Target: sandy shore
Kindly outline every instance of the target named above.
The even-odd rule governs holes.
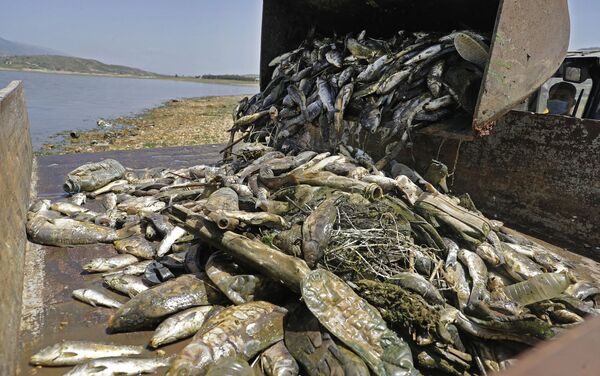
[[[162,105],[148,110],[139,115],[131,117],[121,117],[114,119],[106,119],[117,127],[98,128],[90,131],[74,132],[64,132],[54,137],[55,142],[44,144],[38,154],[58,154],[151,148],[167,147],[202,144],[221,143],[227,142],[229,135],[226,131],[233,125],[232,112],[237,104],[244,96],[221,96],[172,100]]]

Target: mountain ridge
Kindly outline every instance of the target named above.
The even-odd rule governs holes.
[[[19,70],[45,71],[52,72],[91,74],[104,75],[115,75],[145,77],[156,77],[158,74],[140,69],[121,65],[107,64],[101,62],[97,60],[91,59],[58,55],[20,55],[18,56],[0,56],[0,69]]]
[[[29,44],[12,41],[0,37],[0,56],[11,56],[34,55],[57,55],[68,56],[68,54],[52,49]]]

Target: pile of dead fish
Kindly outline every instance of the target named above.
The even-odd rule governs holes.
[[[446,167],[435,161],[423,177],[408,167],[393,161],[384,174],[347,155],[307,151],[287,155],[263,144],[237,143],[231,161],[215,166],[200,165],[176,170],[161,169],[131,170],[112,160],[83,165],[69,174],[64,187],[71,196],[55,202],[40,200],[30,208],[27,229],[30,241],[58,247],[111,242],[118,254],[88,261],[82,268],[89,273],[101,273],[106,286],[131,298],[123,305],[104,291],[85,289],[73,291],[74,298],[90,304],[115,308],[106,326],[110,332],[156,330],[148,346],[152,349],[193,336],[185,348],[173,357],[143,357],[143,347],[68,341],[43,349],[31,358],[31,364],[45,366],[75,366],[68,375],[130,375],[153,372],[162,367],[169,367],[168,375],[409,375],[438,373],[454,375],[482,374],[506,368],[518,353],[598,313],[600,291],[595,283],[578,274],[567,261],[538,245],[511,233],[498,222],[481,215],[467,195],[457,196],[443,193]]]
[[[365,31],[356,37],[351,34],[344,37],[324,38],[309,37],[296,49],[275,58],[269,65],[274,69],[272,79],[262,92],[240,103],[233,113],[234,126],[231,130],[231,145],[240,140],[265,143],[285,152],[308,150],[337,152],[340,146],[364,147],[369,144],[385,145],[389,152],[399,153],[412,131],[449,118],[462,118],[464,124],[469,124],[474,111],[484,69],[489,53],[489,38],[471,31],[457,31],[449,34],[399,32],[391,38],[384,40],[367,37]],[[237,131],[242,133],[241,137],[234,139]]]

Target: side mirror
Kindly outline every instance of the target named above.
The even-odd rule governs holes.
[[[588,77],[587,71],[586,70],[579,67],[570,66],[566,66],[564,69],[563,78],[564,81],[575,83],[581,83],[585,81]]]

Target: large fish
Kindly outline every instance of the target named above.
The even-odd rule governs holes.
[[[32,242],[40,244],[58,246],[80,245],[100,243],[110,243],[116,240],[122,239],[131,235],[129,229],[125,228],[117,230],[101,226],[86,222],[82,222],[68,218],[62,218],[50,219],[40,215],[36,215],[26,223],[27,233]]]
[[[207,278],[194,275],[185,275],[163,283],[140,293],[124,304],[109,318],[108,329],[113,332],[123,332],[147,329],[152,329],[167,316],[192,307],[224,303],[224,296],[210,282]]]
[[[391,330],[387,326],[377,309],[360,297],[342,280],[329,271],[318,269],[308,273],[302,283],[302,296],[308,308],[332,334],[360,356],[374,373],[379,376],[396,375],[415,375],[419,374],[413,366],[410,347]]]
[[[287,311],[282,308],[263,301],[255,301],[237,306],[233,306],[225,309],[210,318],[192,340],[177,356],[171,366],[167,375],[176,376],[184,374],[192,375],[205,373],[209,366],[222,358],[238,356],[245,360],[249,360],[263,350],[283,339],[283,318]]]

